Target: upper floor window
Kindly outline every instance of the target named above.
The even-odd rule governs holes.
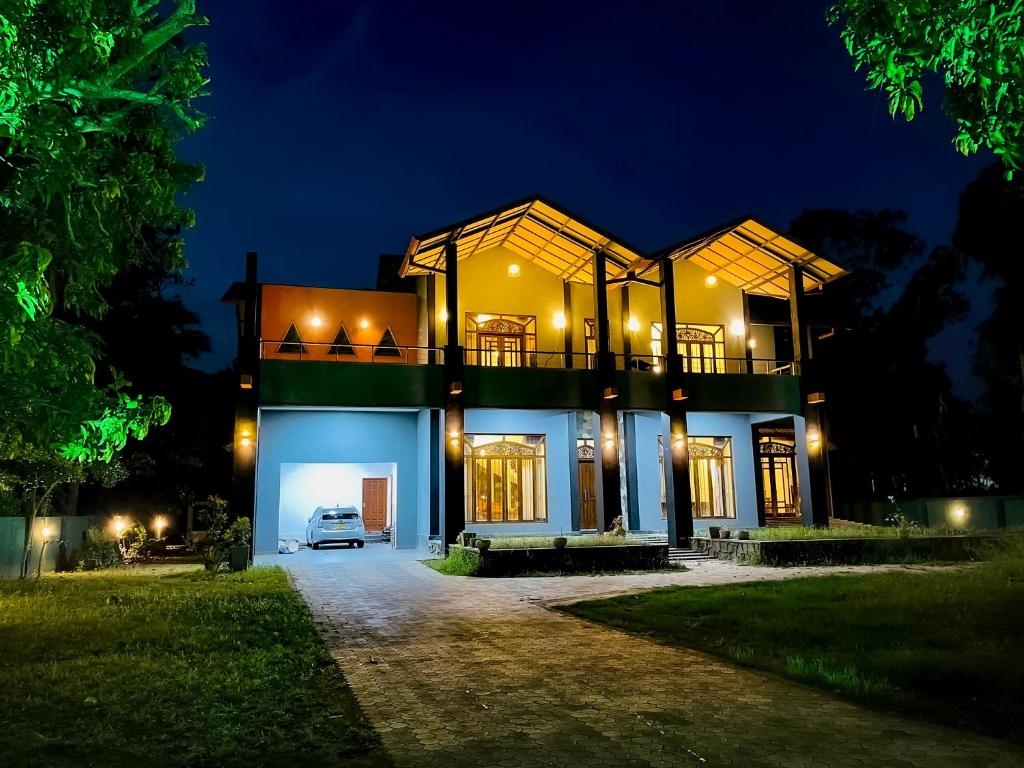
[[[536,318],[532,316],[512,315],[496,315],[477,313],[466,313],[466,344],[467,364],[472,365],[507,367],[520,367],[534,364],[536,348]]]
[[[684,372],[703,373],[725,373],[725,330],[724,325],[676,324],[676,336],[678,351],[682,359]],[[651,327],[651,345],[652,353],[656,358],[664,354],[662,323],[654,322]]]

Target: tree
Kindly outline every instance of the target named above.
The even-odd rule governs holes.
[[[131,437],[143,438],[151,426],[165,423],[170,413],[165,400],[128,394],[128,382],[115,371],[97,373],[99,340],[82,325],[82,318],[101,317],[106,309],[103,291],[120,271],[131,265],[157,265],[172,272],[183,267],[181,231],[192,224],[192,213],[177,206],[174,195],[201,176],[201,169],[181,162],[174,151],[180,138],[203,122],[190,103],[205,87],[203,48],[181,43],[180,32],[206,21],[195,14],[194,0],[179,0],[172,13],[161,13],[158,0],[10,0],[0,16],[0,364],[0,456],[14,460],[48,450],[77,463],[108,461]]]
[[[902,114],[908,122],[924,107],[922,78],[928,73],[941,74],[946,88],[945,110],[958,129],[953,145],[966,156],[984,146],[1000,157],[1008,175],[1024,165],[1024,0],[839,0],[828,9],[828,23],[842,25],[841,37],[858,70],[865,68],[869,87],[887,91],[890,115]]]
[[[953,394],[951,382],[942,365],[929,361],[927,342],[947,324],[963,315],[967,304],[957,287],[964,275],[963,259],[956,250],[944,246],[927,253],[922,240],[904,229],[906,215],[899,211],[859,212],[817,210],[806,211],[790,225],[792,235],[812,249],[848,267],[852,274],[828,286],[822,300],[837,331],[833,337],[815,342],[815,364],[826,390],[831,442],[836,444],[834,471],[838,497],[851,502],[888,496],[941,495],[973,489],[977,482],[977,460],[973,452],[969,406]],[[892,278],[908,271],[910,275],[898,281]],[[879,386],[880,381],[894,382],[893,386]]]
[[[999,488],[1006,493],[1020,492],[1024,487],[1021,469],[1024,465],[1024,261],[1020,256],[1021,245],[1015,224],[1024,219],[1024,185],[1018,180],[1006,181],[998,166],[991,166],[960,195],[958,218],[953,238],[954,245],[981,264],[986,276],[997,281],[992,297],[992,313],[978,328],[978,343],[974,357],[974,370],[986,385],[981,398],[982,411],[980,421],[992,478]]]

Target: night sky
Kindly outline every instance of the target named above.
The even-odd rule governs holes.
[[[185,155],[206,165],[206,179],[186,198],[199,219],[186,244],[194,286],[183,293],[213,338],[214,352],[198,363],[207,370],[226,366],[234,355],[234,315],[217,301],[230,282],[243,276],[245,250],[259,251],[261,281],[371,288],[379,252],[404,252],[410,237],[538,191],[642,248],[656,249],[748,212],[782,229],[806,207],[905,208],[911,229],[933,244],[947,242],[955,224],[957,194],[991,159],[964,159],[951,148],[953,125],[941,112],[938,83],[926,87],[924,112],[911,124],[889,118],[883,96],[866,90],[818,2],[598,2],[435,3],[250,0],[207,0],[199,5],[212,21],[200,36],[208,42],[212,82],[202,106],[212,119],[185,147]],[[932,346],[964,395],[977,392],[963,349],[986,309],[987,286],[968,285],[974,306],[970,320],[945,332]]]

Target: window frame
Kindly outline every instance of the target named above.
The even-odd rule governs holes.
[[[466,433],[463,440],[464,462],[464,518],[467,525],[496,524],[532,524],[549,522],[548,503],[546,434]],[[487,501],[483,517],[477,502],[480,497],[478,462],[482,462],[486,468],[487,483],[486,494]],[[511,467],[516,467],[514,476],[518,478],[519,498],[517,518],[510,518],[511,505],[508,500],[513,497],[511,490]],[[526,508],[524,492],[527,465],[529,468],[532,517],[525,519],[524,514]],[[501,481],[500,519],[494,519],[495,481]],[[476,438],[493,438],[487,442],[475,446],[472,441]],[[505,446],[492,452],[485,450],[490,446]],[[495,473],[495,463],[501,469]],[[525,440],[536,440],[532,444]]]

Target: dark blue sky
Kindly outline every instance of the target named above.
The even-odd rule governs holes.
[[[804,207],[905,208],[912,228],[932,243],[947,242],[955,223],[957,195],[989,158],[963,159],[949,145],[954,128],[941,112],[939,91],[925,92],[925,111],[911,124],[890,119],[880,94],[867,91],[818,2],[519,2],[511,4],[235,0],[200,3],[212,24],[200,34],[208,42],[212,82],[203,106],[212,119],[184,148],[188,157],[206,164],[207,178],[187,197],[199,220],[186,245],[194,286],[184,293],[213,337],[214,352],[199,363],[208,370],[227,364],[234,354],[233,313],[216,302],[228,284],[242,275],[245,250],[259,251],[261,280],[368,288],[373,283],[378,252],[403,252],[411,236],[537,191],[642,247],[654,249],[748,212],[784,228]],[[968,322],[948,331],[933,345],[963,392],[974,393],[961,349],[985,309],[984,290],[974,287],[975,307]]]

